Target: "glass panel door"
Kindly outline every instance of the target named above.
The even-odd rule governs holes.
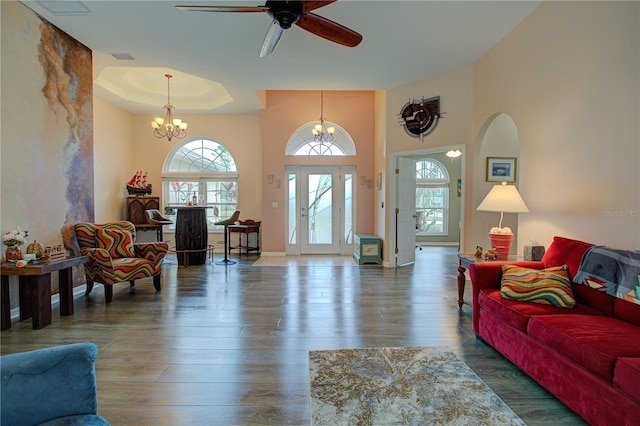
[[[287,254],[293,255],[300,254],[350,254],[353,237],[354,195],[353,178],[355,169],[351,166],[339,167],[318,167],[310,166],[306,167],[288,166],[287,171],[288,182],[287,189]]]
[[[321,253],[326,254],[339,253],[339,236],[338,232],[339,214],[335,200],[336,192],[334,188],[334,177],[338,172],[332,169],[317,171],[310,169],[303,169],[301,179],[303,186],[301,190],[302,200],[300,213],[301,219],[301,227],[306,231],[301,236],[301,253]]]

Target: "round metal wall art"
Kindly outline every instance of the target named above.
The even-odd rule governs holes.
[[[401,108],[400,117],[400,123],[403,127],[409,136],[422,139],[434,130],[443,113],[440,112],[440,96],[427,99],[423,98],[419,100],[413,99],[408,102]]]

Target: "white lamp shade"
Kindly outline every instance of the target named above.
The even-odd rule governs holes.
[[[500,212],[509,213],[527,213],[529,210],[521,196],[517,188],[513,185],[507,185],[505,181],[500,185],[495,185],[480,204],[477,209],[479,211]]]

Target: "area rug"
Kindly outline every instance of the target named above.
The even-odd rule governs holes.
[[[313,425],[377,425],[400,424],[433,425],[524,425],[526,424],[462,361],[448,347],[417,347],[393,348],[350,349],[309,352],[309,363],[311,391],[311,420]]]

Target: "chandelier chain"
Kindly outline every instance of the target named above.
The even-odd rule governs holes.
[[[321,111],[320,120],[319,124],[315,125],[313,129],[312,128],[313,139],[315,142],[319,142],[321,144],[325,142],[331,142],[335,139],[333,135],[335,131],[335,127],[327,127],[325,123],[324,112],[324,95],[322,90],[321,92]]]

